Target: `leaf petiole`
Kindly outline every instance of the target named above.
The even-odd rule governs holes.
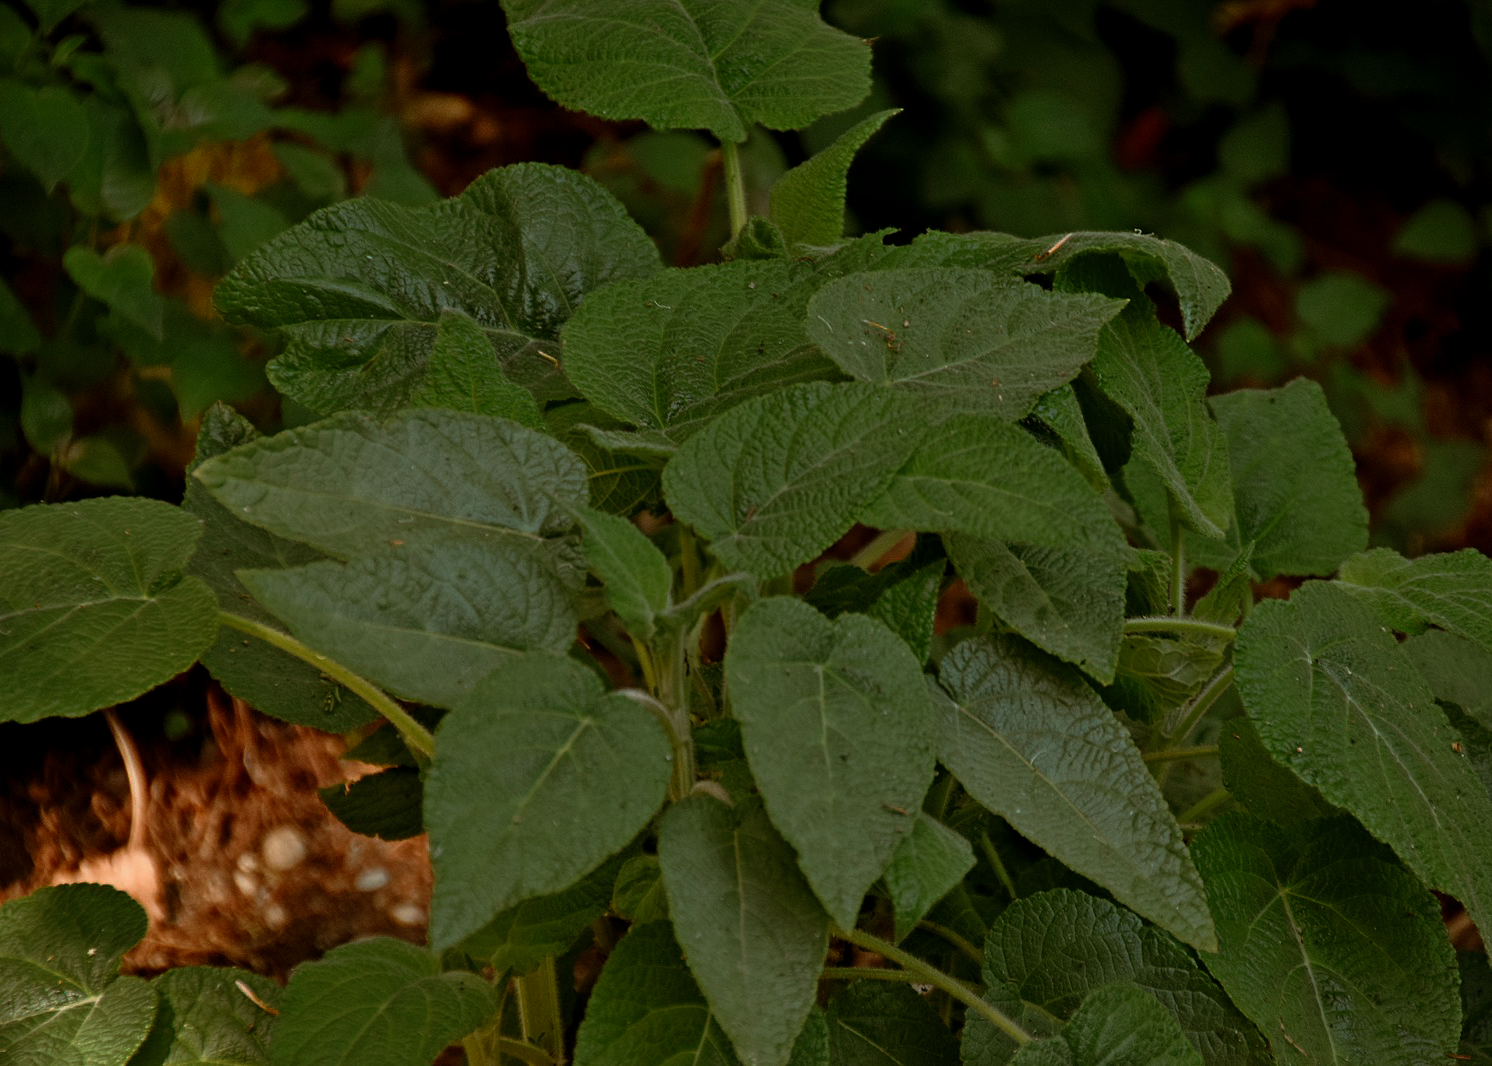
[[[726,186],[730,228],[733,237],[739,235],[745,227],[747,220],[747,206],[745,185],[739,152],[739,145],[734,142],[726,141],[721,143],[721,155]]]

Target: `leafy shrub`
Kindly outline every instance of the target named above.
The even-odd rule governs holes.
[[[870,116],[773,186],[766,216],[748,216],[738,145],[753,125],[797,128],[864,96],[870,50],[793,1],[705,5],[506,2],[511,31],[537,82],[564,105],[718,137],[733,236],[727,263],[665,270],[650,239],[598,185],[568,169],[528,164],[492,171],[456,198],[422,208],[363,199],[330,206],[246,254],[216,291],[225,315],[284,338],[270,379],[318,419],[268,437],[222,405],[207,413],[183,506],[118,497],[0,512],[7,719],[84,715],[136,695],[201,659],[227,689],[277,717],[341,732],[387,718],[356,754],[387,769],[326,800],[354,828],[392,838],[427,830],[435,873],[429,946],[362,940],[298,968],[284,990],[235,971],[184,968],[150,982],[118,975],[119,958],[144,929],[137,905],[100,885],[46,889],[0,909],[0,1049],[19,1061],[426,1064],[453,1040],[475,1062],[1074,1063],[1426,1062],[1458,1052],[1464,971],[1469,1054],[1480,1054],[1486,959],[1456,960],[1431,888],[1456,897],[1479,922],[1491,883],[1485,701],[1472,681],[1492,653],[1492,563],[1473,552],[1411,560],[1367,545],[1366,518],[1344,437],[1313,382],[1206,398],[1207,369],[1188,346],[1229,292],[1224,273],[1178,244],[1136,233],[926,234],[905,245],[841,237],[848,162],[888,115]],[[582,1007],[561,995],[574,951],[623,930]],[[938,631],[938,603],[957,584],[979,601],[973,625]],[[1146,290],[1159,283],[1175,295],[1185,337],[1160,322]],[[1281,578],[1298,588],[1255,605],[1254,586]]]

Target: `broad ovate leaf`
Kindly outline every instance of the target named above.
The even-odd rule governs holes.
[[[485,1023],[498,1006],[494,988],[471,972],[441,972],[439,961],[430,951],[402,941],[380,937],[336,947],[319,960],[298,966],[286,987],[271,1052],[272,1066],[354,1066],[368,1062],[388,1066],[427,1066],[440,1051]]]
[[[61,1062],[81,1066],[111,1066],[128,1061],[149,1034],[157,1009],[156,993],[144,979],[118,974],[121,957],[146,933],[146,915],[140,906],[123,892],[96,883],[47,887],[0,907],[0,1061],[17,1066],[55,1066]]]
[[[883,489],[917,442],[919,427],[908,424],[908,409],[889,391],[858,383],[800,385],[738,404],[688,440],[664,470],[664,493],[675,516],[710,540],[712,551],[726,566],[766,578],[784,574],[815,557],[848,530],[866,503]]]
[[[1240,696],[1269,755],[1321,792],[1326,800],[1349,811],[1430,886],[1457,897],[1476,921],[1492,922],[1492,849],[1482,828],[1492,823],[1492,805],[1466,758],[1458,751],[1460,739],[1399,642],[1362,611],[1360,600],[1336,583],[1312,582],[1297,590],[1288,601],[1271,600],[1258,604],[1239,631],[1235,649],[1236,680]]]
[[[1354,556],[1341,565],[1339,585],[1369,606],[1386,626],[1412,635],[1434,626],[1478,644],[1484,650],[1492,652],[1492,560],[1471,548],[1454,553],[1427,555],[1411,561],[1388,549],[1377,549]]]
[[[1063,863],[1109,890],[1116,899],[1197,949],[1214,950],[1217,943],[1203,888],[1170,810],[1127,732],[1079,675],[1012,637],[970,641],[957,646],[943,659],[934,691],[940,758],[976,800]]]
[[[188,965],[169,970],[150,982],[160,999],[156,1020],[149,1038],[130,1062],[130,1066],[270,1066],[269,1048],[278,1019],[276,1013],[282,997],[282,987],[264,976],[236,969]]]
[[[565,889],[625,846],[647,824],[662,803],[670,771],[670,744],[656,720],[640,703],[619,692],[607,693],[598,674],[570,658],[530,653],[493,671],[443,720],[436,736],[436,756],[426,779],[425,808],[435,880],[431,906],[431,944],[442,950],[485,925],[499,912],[526,900]]]
[[[792,848],[775,830],[762,808],[742,796],[734,809],[707,795],[694,795],[669,807],[660,824],[658,850],[676,938],[719,1023],[745,1066],[786,1066],[796,1038],[810,1012],[828,944],[829,919],[799,871]]]
[[[911,832],[934,769],[928,701],[919,661],[886,626],[862,614],[844,614],[831,622],[803,602],[788,598],[760,600],[739,617],[726,657],[726,680],[735,718],[740,721],[747,758],[772,821],[798,852],[800,867],[831,917],[845,928],[853,926],[866,891],[885,868],[903,837]]]
[[[1174,1017],[1143,989],[1123,982],[1103,986],[1090,993],[1059,1036],[1071,1049],[1073,1066],[1205,1066],[1204,1061],[1181,1032]]]
[[[546,399],[572,394],[557,362],[559,327],[586,293],[613,281],[646,276],[660,268],[655,248],[615,199],[586,177],[565,168],[524,164],[488,172],[458,197],[426,208],[409,208],[372,199],[350,200],[321,211],[257,248],[217,287],[216,302],[230,320],[282,331],[287,347],[270,368],[276,386],[322,414],[354,408],[384,414],[446,392],[441,380],[429,381],[431,359],[449,315],[458,314],[478,326],[503,377]],[[450,371],[445,355],[437,361],[438,379]]]
[[[438,320],[424,378],[409,398],[410,407],[440,407],[511,419],[536,430],[542,427],[542,418],[532,393],[508,379],[493,356],[492,344],[478,322],[458,311],[445,311]]]
[[[1288,832],[1271,823],[1235,811],[1215,820],[1193,844],[1217,921],[1220,952],[1203,960],[1241,1010],[1254,1020],[1270,1041],[1278,1061],[1402,1064],[1445,1061],[1459,1040],[1460,1006],[1455,958],[1440,920],[1440,907],[1432,895],[1347,817],[1303,823]]]
[[[1120,301],[1088,293],[1053,293],[1014,278],[982,269],[886,269],[848,276],[825,287],[809,306],[807,325],[810,336],[844,372],[855,378],[924,397],[946,411],[988,413],[1012,422],[1025,416],[1039,396],[1071,380],[1094,355],[1100,329],[1124,306]]]
[[[29,506],[0,512],[0,674],[6,678],[6,694],[0,701],[0,720],[27,722],[50,716],[78,716],[134,698],[190,667],[215,638],[217,603],[205,582],[183,571],[203,528],[196,518],[162,502],[136,498],[101,498],[73,503]]]
[[[609,119],[640,119],[657,129],[704,128],[723,141],[742,142],[753,123],[775,129],[801,128],[822,115],[853,108],[869,90],[869,44],[829,26],[818,17],[816,1],[803,0],[502,0],[513,42],[535,83],[561,105]]]

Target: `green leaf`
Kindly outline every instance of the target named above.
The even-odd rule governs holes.
[[[1367,518],[1350,450],[1318,384],[1300,378],[1283,387],[1271,390],[1240,390],[1212,399],[1213,409],[1227,437],[1234,492],[1234,515],[1227,535],[1227,548],[1200,539],[1189,540],[1186,551],[1195,562],[1221,570],[1252,544],[1251,570],[1262,581],[1280,574],[1330,575],[1344,559],[1367,545]]]
[[[1059,1036],[1045,1040],[1035,1041],[1022,1045],[1013,1057],[1008,1060],[1009,1066],[1074,1066],[1071,1047]],[[970,1066],[985,1066],[985,1060],[977,1057],[978,1052],[968,1052],[963,1060]]]
[[[567,952],[586,929],[606,912],[613,885],[624,863],[618,855],[560,892],[527,900],[498,914],[492,921],[462,941],[458,949],[474,958],[488,962],[496,974],[530,972],[546,958],[555,958]]]
[[[270,1066],[269,1047],[278,1017],[251,1000],[241,989],[247,987],[260,1002],[277,1010],[283,992],[278,984],[260,975],[237,969],[191,966],[171,969],[150,982],[160,999],[154,1029],[140,1050],[129,1062],[129,1066]]]
[[[1060,1034],[1071,1050],[1073,1066],[1204,1066],[1203,1061],[1181,1032],[1174,1017],[1143,990],[1131,984],[1117,983],[1094,989]]]
[[[458,311],[443,312],[437,323],[435,336],[423,380],[409,399],[410,406],[446,408],[513,420],[531,429],[543,429],[543,420],[531,393],[506,378],[494,357],[492,345],[480,326],[472,319]]]
[[[1029,1032],[1039,1037],[1052,1036],[1081,1009],[1080,1004],[1093,990],[1113,982],[1132,982],[1153,997],[1170,1015],[1208,1066],[1251,1066],[1268,1060],[1265,1045],[1256,1028],[1237,1010],[1189,952],[1167,934],[1112,903],[1074,890],[1058,889],[1018,899],[1003,911],[986,937],[984,966],[985,998]],[[965,1040],[984,1049],[989,1061],[1002,1061],[1016,1045],[986,1021],[971,1018]]]
[[[87,112],[69,90],[57,85],[33,87],[11,79],[0,79],[0,142],[24,167],[32,172],[49,195],[60,181],[81,161],[88,148],[91,134]]]
[[[344,564],[329,560],[283,570],[239,571],[239,578],[258,601],[286,623],[295,636],[321,653],[401,697],[439,707],[455,707],[488,672],[526,651],[561,654],[573,643],[576,623],[570,588],[546,545],[514,536],[479,538],[467,534],[444,541],[438,538],[394,544]]]
[[[1427,203],[1407,219],[1394,238],[1392,247],[1396,255],[1437,263],[1463,263],[1475,258],[1479,241],[1476,222],[1464,206],[1452,200],[1436,199]]]
[[[1481,646],[1455,634],[1437,630],[1432,630],[1405,640],[1402,647],[1428,685],[1437,701],[1454,704],[1485,727],[1492,730],[1492,653]]]
[[[1263,745],[1253,724],[1248,718],[1240,716],[1227,722],[1218,741],[1223,783],[1235,800],[1252,814],[1286,827],[1335,813],[1335,808],[1321,797],[1320,793],[1274,759]]]
[[[576,508],[573,512],[583,534],[582,550],[590,567],[601,580],[607,603],[626,626],[629,634],[641,640],[650,640],[655,632],[659,616],[669,609],[672,573],[668,560],[640,530],[625,518],[585,508]]]
[[[265,642],[227,627],[221,627],[213,644],[202,656],[202,662],[226,690],[266,714],[333,733],[347,732],[378,716],[364,701],[301,660]],[[213,592],[221,609],[282,630],[279,620],[255,602],[237,576],[237,570],[269,567],[286,569],[325,558],[320,552],[251,526],[211,496],[199,480],[189,477],[181,509],[201,520],[205,530],[187,566],[187,572],[204,580]],[[208,459],[260,437],[249,421],[219,404],[205,414],[198,435],[192,470]]]
[[[1053,293],[999,273],[974,269],[879,270],[850,276],[826,286],[808,306],[808,334],[843,371],[854,378],[924,397],[946,411],[994,414],[1011,422],[1025,417],[1039,396],[1071,380],[1094,355],[1099,331],[1123,306],[1119,301],[1088,293]]]
[[[869,89],[869,45],[821,22],[814,3],[801,0],[713,3],[702,0],[638,0],[621,8],[604,0],[502,0],[513,42],[537,86],[563,106],[609,119],[641,119],[657,129],[706,128],[722,141],[742,142],[753,123],[776,129],[802,128],[823,115],[845,110],[860,102]]]
[[[657,921],[633,926],[609,956],[589,1000],[576,1040],[575,1062],[587,1066],[739,1066],[739,1062],[720,1024],[691,974],[669,923]]]
[[[900,639],[883,625],[864,615],[844,614],[832,622],[798,600],[774,597],[756,602],[739,617],[725,658],[726,680],[752,772],[773,822],[799,854],[799,865],[830,916],[843,927],[852,928],[866,891],[885,868],[903,836],[911,832],[934,769],[926,693],[919,663]]]
[[[996,616],[1042,649],[1078,666],[1101,683],[1112,682],[1116,670],[1124,615],[1125,567],[1087,549],[1064,549],[978,539],[960,534],[947,534],[942,539],[956,571],[976,598]]]
[[[1296,313],[1313,335],[1325,344],[1340,347],[1349,347],[1365,341],[1376,329],[1391,299],[1387,291],[1356,273],[1335,271],[1323,274],[1301,285],[1296,294]]]
[[[442,723],[436,736],[436,755],[425,784],[425,817],[430,833],[435,883],[431,906],[431,945],[442,950],[485,925],[499,912],[525,900],[565,889],[623,847],[652,817],[663,800],[669,776],[670,746],[660,727],[641,705],[620,692],[606,693],[599,675],[572,659],[529,654],[490,673]]]
[[[924,235],[912,244],[906,264],[971,267],[1024,276],[1049,274],[1079,258],[1097,254],[1118,254],[1133,270],[1148,279],[1160,275],[1168,279],[1179,301],[1187,341],[1195,338],[1232,290],[1226,275],[1219,267],[1179,244],[1146,234],[1122,232],[1078,232],[1027,239],[1002,233],[982,232],[958,235],[935,231]]]
[[[121,957],[145,935],[147,920],[142,908],[123,892],[103,885],[85,884],[47,887],[0,907],[0,1060],[15,1066],[55,1066],[61,1062],[81,1066],[113,1066],[127,1061],[147,1037],[157,1010],[156,994],[149,984],[137,977],[121,977],[118,973]]]
[[[664,492],[674,515],[711,541],[711,549],[726,567],[766,578],[783,574],[815,557],[848,530],[867,502],[885,486],[916,443],[916,433],[907,429],[908,410],[894,395],[871,386],[852,383],[834,386],[819,384],[797,386],[738,404],[688,440],[664,470]]]
[[[1109,488],[1110,480],[1087,427],[1084,414],[1073,385],[1069,383],[1038,398],[1029,417],[1057,438],[1064,456],[1096,490],[1102,492]]]
[[[1215,675],[1223,660],[1226,645],[1217,638],[1175,638],[1146,633],[1131,633],[1124,636],[1120,649],[1115,687],[1104,692],[1106,700],[1138,721],[1155,724],[1196,694]]]
[[[164,503],[147,499],[104,498],[66,504],[40,505],[0,512],[0,672],[8,681],[1,719],[24,722],[57,715],[74,717],[133,698],[190,667],[215,637],[217,608],[211,590],[200,580],[182,573],[202,528],[196,519]]]
[[[485,1023],[496,1009],[497,1001],[493,988],[474,974],[460,972],[441,973],[438,961],[429,951],[401,941],[380,937],[336,947],[319,960],[297,966],[286,988],[271,1053],[273,1066],[350,1066],[355,1063],[377,1063],[383,1066],[427,1066],[438,1052]]]
[[[71,403],[64,392],[41,376],[23,376],[21,383],[20,424],[28,445],[39,454],[49,456],[71,438],[74,427],[73,409]]]
[[[780,177],[771,189],[769,216],[782,233],[790,248],[800,253],[805,249],[831,247],[843,240],[847,175],[857,152],[889,118],[900,113],[900,109],[889,109],[869,116],[848,129],[830,145]]]
[[[0,278],[0,350],[16,354],[25,354],[36,350],[42,344],[42,339],[28,311],[5,281]]]
[[[341,822],[355,833],[387,840],[402,840],[424,833],[421,808],[423,791],[419,773],[412,768],[394,767],[377,773],[366,775],[351,782],[331,785],[317,790],[325,806]]]
[[[1411,561],[1388,549],[1374,549],[1347,559],[1341,566],[1338,585],[1374,612],[1381,623],[1406,634],[1418,634],[1433,625],[1473,642],[1485,651],[1492,652],[1492,560],[1471,548],[1453,553],[1427,555]]]
[[[629,858],[618,873],[611,900],[612,911],[634,925],[667,918],[667,902],[662,880],[661,869],[655,855],[642,854]]]
[[[586,293],[614,281],[647,276],[659,269],[656,248],[610,195],[581,174],[564,168],[525,164],[488,172],[457,198],[418,210],[367,199],[351,200],[324,210],[256,249],[217,287],[216,302],[230,320],[283,332],[288,346],[270,369],[276,386],[314,410],[328,413],[353,407],[387,414],[407,405],[424,385],[444,314],[458,311],[480,326],[505,377],[545,400],[573,394],[555,360],[559,327]]]
[[[828,943],[828,918],[799,872],[792,847],[778,835],[759,806],[728,807],[707,795],[694,795],[668,808],[660,824],[658,849],[676,937],[713,1012],[746,1066],[781,1066],[788,1062],[796,1037],[810,1011]]]
[[[919,663],[925,663],[930,655],[937,609],[946,562],[939,559],[890,584],[877,597],[865,613],[882,623],[906,643]]]
[[[163,337],[164,300],[152,287],[153,263],[147,251],[137,244],[116,244],[102,255],[84,246],[73,246],[64,253],[63,264],[72,280],[87,294],[101,301],[113,311],[157,340]]]
[[[836,1066],[946,1066],[959,1058],[958,1044],[932,1005],[906,985],[861,981],[841,989],[829,1001],[826,1013],[828,1026],[830,1061]]]
[[[563,532],[573,524],[565,505],[585,502],[587,472],[579,459],[552,438],[501,419],[443,410],[411,410],[383,422],[352,412],[244,445],[199,466],[193,476],[236,516],[271,532],[343,558],[389,550],[393,540],[411,545],[423,540],[488,542],[506,537],[530,540]]]
[[[1217,920],[1221,953],[1204,958],[1208,968],[1270,1040],[1277,1061],[1408,1063],[1442,1061],[1458,1042],[1460,1015],[1454,954],[1446,938],[1435,898],[1347,818],[1307,823],[1287,831],[1239,813],[1227,813],[1204,829],[1193,844]]]
[[[1010,637],[963,642],[944,658],[938,672],[942,690],[933,687],[939,731],[939,757],[975,799],[1064,864],[1108,889],[1119,901],[1196,948],[1214,951],[1216,941],[1203,889],[1169,808],[1125,729],[1078,675]]]
[[[1320,791],[1327,800],[1350,811],[1429,885],[1457,897],[1476,921],[1492,921],[1492,853],[1480,828],[1492,823],[1492,803],[1467,762],[1451,746],[1459,740],[1420,675],[1393,636],[1364,615],[1358,600],[1340,585],[1314,581],[1297,590],[1289,601],[1267,600],[1255,608],[1241,628],[1234,648],[1237,689],[1266,749],[1278,761]]]
[[[1492,973],[1489,969],[1486,956],[1481,952],[1458,952],[1457,959],[1459,965],[1464,1018],[1459,1052],[1474,1066],[1485,1066],[1492,1061]]]
[[[965,838],[926,813],[919,813],[910,831],[901,838],[884,872],[885,884],[893,905],[896,940],[904,938],[973,866],[975,861],[972,848]]]

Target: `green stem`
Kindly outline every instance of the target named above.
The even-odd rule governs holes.
[[[923,983],[930,984],[962,1002],[970,1009],[984,1017],[1018,1044],[1028,1043],[1034,1038],[1014,1021],[985,1000],[973,990],[962,982],[890,943],[858,929],[845,930],[833,929],[833,935],[892,961],[914,975]]]
[[[996,849],[986,832],[981,832],[979,841],[981,848],[1012,901],[1019,898],[1012,879],[1008,871],[1000,858]]]
[[[834,980],[845,980],[864,979],[908,983],[920,983],[920,976],[907,970],[900,970],[881,967],[826,967],[820,973],[820,978]]]
[[[1199,619],[1168,616],[1143,616],[1125,619],[1123,630],[1125,634],[1152,632],[1202,635],[1230,641],[1236,637],[1236,629],[1225,624],[1209,622]]]
[[[851,564],[867,570],[890,551],[908,535],[908,530],[890,530],[878,533],[869,543],[853,554],[849,560]]]
[[[1218,672],[1193,699],[1191,706],[1183,718],[1174,729],[1163,734],[1163,749],[1171,748],[1185,739],[1226,690],[1233,680],[1233,668],[1231,664]]]
[[[219,623],[264,641],[311,665],[325,675],[359,696],[392,724],[415,756],[428,760],[435,754],[433,735],[396,701],[371,683],[334,661],[317,653],[288,634],[253,620],[221,610],[218,615]]]
[[[696,593],[700,586],[700,569],[695,537],[691,528],[687,524],[677,523],[678,530],[681,573],[681,599],[686,601]]]
[[[917,925],[922,928],[945,940],[975,962],[982,965],[984,961],[983,953],[974,945],[954,931],[942,925],[923,919]]]
[[[1217,755],[1219,750],[1217,745],[1189,748],[1172,748],[1143,753],[1142,758],[1147,763],[1174,761]]]
[[[564,1065],[563,1032],[563,1019],[560,1008],[555,961],[553,956],[545,958],[534,971],[514,979],[520,1023],[525,1039],[538,1045],[547,1056],[547,1062],[560,1066]],[[505,1052],[510,1050],[504,1045]]]
[[[1174,502],[1169,502],[1168,507],[1168,529],[1173,566],[1170,591],[1173,613],[1178,618],[1184,615],[1185,584],[1186,574],[1184,542],[1185,530],[1182,525]]]
[[[1177,823],[1190,823],[1198,821],[1203,815],[1231,799],[1231,794],[1227,788],[1221,786],[1200,799],[1184,812],[1177,816]]]
[[[722,142],[721,148],[723,168],[726,187],[730,228],[733,237],[740,234],[747,222],[747,204],[744,177],[740,161],[739,146],[736,142]]]

